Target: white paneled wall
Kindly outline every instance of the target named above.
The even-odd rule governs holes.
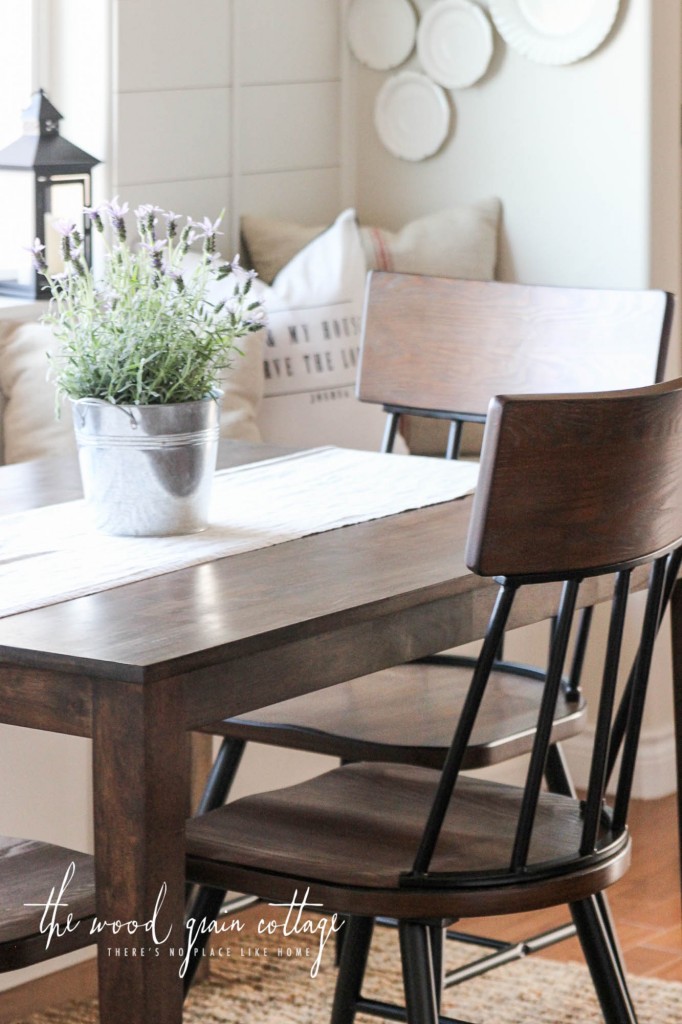
[[[118,72],[117,89],[123,93],[154,91],[167,92],[225,86],[230,82],[230,0],[199,0],[189,3],[184,0],[118,0]]]
[[[235,209],[310,223],[329,221],[338,213],[341,204],[340,191],[342,155],[340,141],[343,96],[340,71],[339,0],[235,0],[235,37],[240,41],[235,53],[235,112],[240,128],[235,167],[234,198]]]
[[[245,175],[241,178],[239,196],[241,210],[264,216],[274,216],[310,224],[323,224],[331,221],[336,213],[346,203],[341,197],[341,169],[337,167],[283,171]]]
[[[240,79],[246,85],[280,82],[322,82],[339,78],[338,0],[238,0],[240,6],[239,47],[241,68]]]
[[[231,75],[230,0],[198,0],[191,4],[177,0],[114,0],[111,47],[113,110],[112,117],[111,190],[133,206],[149,201],[197,218],[207,215],[215,218],[227,204],[230,169],[230,85]]]
[[[239,213],[252,212],[305,220],[331,220],[340,209],[342,96],[338,0],[194,0],[113,0],[113,41],[112,190],[132,205],[150,201],[196,217],[215,216],[224,210],[229,245],[236,245]]]
[[[167,90],[121,93],[118,98],[118,151],[116,160],[117,186],[128,187],[167,180],[184,182],[227,177],[230,172],[228,116],[229,88],[196,89]]]
[[[333,82],[252,85],[242,89],[241,114],[239,128],[241,143],[241,170],[244,175],[326,168],[338,165],[338,83]]]

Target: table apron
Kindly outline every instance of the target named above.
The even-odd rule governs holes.
[[[68,735],[87,737],[92,735],[92,707],[93,685],[89,677],[72,673],[43,670],[14,665],[0,664],[0,723],[50,731]]]
[[[317,631],[312,624],[308,635],[272,643],[270,647],[234,658],[226,657],[196,670],[153,679],[168,689],[183,706],[185,726],[190,729],[367,674],[481,638],[485,632],[498,589],[494,581],[478,582],[474,588],[378,613],[357,614],[349,621]],[[97,689],[121,686],[121,681],[108,677],[32,667],[6,662],[0,665],[0,723],[78,736],[92,736],[93,699]],[[541,587],[523,588],[516,601],[509,625],[512,629],[547,619],[558,606],[560,584],[551,584]],[[579,605],[596,604],[609,599],[613,590],[610,577],[587,579],[580,589]],[[634,571],[634,589],[645,586],[648,570],[644,567]],[[135,685],[143,688],[151,683],[143,680]]]
[[[490,580],[491,585],[377,615],[324,631],[229,661],[188,673],[182,678],[187,728],[196,728],[221,718],[239,714],[397,665],[481,638],[485,632],[498,590],[497,584]],[[521,599],[518,615],[519,624],[545,619],[559,601],[560,585],[553,584],[543,589],[541,598],[528,592],[528,597]]]

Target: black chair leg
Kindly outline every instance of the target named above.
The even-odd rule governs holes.
[[[399,929],[402,966],[408,1024],[438,1024],[439,1018],[438,1003],[434,979],[430,929],[427,925],[410,922],[400,922]]]
[[[209,924],[217,919],[225,897],[225,890],[202,887],[197,890],[191,904],[191,909],[188,915],[196,924],[202,922]],[[195,936],[191,936],[187,928],[185,934],[186,948],[188,952],[187,968],[183,981],[185,996],[188,993],[199,965],[202,959],[202,955],[210,937],[210,933],[204,932]]]
[[[349,917],[341,931],[345,933],[342,945],[340,961],[331,1017],[331,1024],[353,1024],[356,1013],[367,963],[374,923],[373,918]]]
[[[201,798],[196,813],[198,815],[204,814],[221,806],[225,803],[241,760],[245,747],[245,741],[225,738],[222,742],[211,769]]]
[[[245,741],[224,738],[214,761],[196,812],[198,816],[223,805],[228,796],[245,748]],[[186,918],[198,922],[211,923],[217,919],[226,894],[224,890],[187,885],[186,890],[187,903]],[[209,939],[209,934],[203,931],[193,942],[186,932],[187,947],[193,949],[188,961],[188,968],[184,978],[184,993],[188,992],[202,957],[202,953]]]
[[[572,904],[570,908],[585,957],[601,1007],[606,1024],[637,1024],[637,1016],[630,997],[619,951],[611,924],[607,905],[596,897]]]
[[[604,891],[595,895],[594,899],[596,903],[605,929],[609,936],[612,947],[615,949],[617,965],[621,975],[623,985],[626,991],[628,991],[627,977],[624,969],[622,955],[615,928],[607,895]]]
[[[444,976],[444,955],[445,923],[430,925],[429,930],[433,971],[437,1008],[440,1013],[442,999]]]

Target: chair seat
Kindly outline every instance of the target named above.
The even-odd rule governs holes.
[[[46,843],[18,838],[0,837],[0,971],[14,970],[95,943],[89,932],[95,915],[94,861],[91,856]],[[71,930],[60,936],[53,934],[47,947],[48,935],[39,931],[44,907],[32,905],[57,900],[63,882],[72,862],[75,869],[63,896],[55,917],[56,923],[63,925],[71,914]],[[53,920],[51,910],[47,920]]]
[[[241,799],[187,822],[188,875],[192,881],[251,892],[268,899],[290,901],[296,888],[300,896],[310,887],[309,902],[319,902],[339,912],[366,916],[429,917],[458,917],[507,913],[586,898],[620,878],[629,864],[628,836],[616,843],[602,824],[596,855],[587,860],[578,855],[582,823],[580,802],[570,798],[544,792],[539,803],[527,872],[522,882],[507,871],[523,791],[518,788],[473,778],[460,777],[430,870],[458,875],[433,889],[408,889],[399,883],[401,874],[410,870],[440,773],[429,768],[399,765],[358,763],[341,767],[296,786]],[[537,866],[560,859],[562,869],[544,877]]]
[[[204,731],[234,738],[332,755],[346,760],[385,761],[440,767],[452,737],[471,679],[472,661],[459,657],[454,664],[410,664],[360,678],[210,725]],[[529,678],[507,668],[492,673],[483,706],[467,751],[464,768],[471,769],[489,766],[528,752],[532,746],[542,694],[540,679]],[[584,724],[586,709],[584,700],[568,700],[562,689],[557,703],[552,739],[555,743],[579,732]]]

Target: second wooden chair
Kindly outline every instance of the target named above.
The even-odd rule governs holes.
[[[272,902],[288,902],[293,891],[306,892],[308,902],[351,916],[338,978],[331,1024],[352,1024],[358,1010],[413,1024],[433,1024],[452,1019],[441,1015],[439,926],[446,919],[505,914],[568,903],[607,1024],[636,1024],[637,1019],[603,892],[626,872],[631,857],[627,815],[652,652],[667,581],[678,578],[682,540],[682,379],[671,383],[609,394],[501,397],[493,401],[484,440],[481,482],[474,498],[465,563],[478,575],[495,577],[500,589],[482,649],[441,770],[401,765],[359,763],[340,767],[306,783],[238,800],[188,822],[188,873],[193,882],[256,893]],[[523,788],[461,775],[461,768],[499,646],[518,598],[553,581],[563,584],[545,681],[541,688],[529,766]],[[586,799],[542,791],[543,771],[551,739],[554,710],[581,583],[599,575],[612,581],[611,615],[602,653],[597,716]],[[374,919],[382,914],[399,919],[406,1010],[362,998],[361,989]],[[614,713],[628,593],[644,586],[649,588],[635,668],[627,697],[627,724],[621,736]],[[613,775],[615,796],[610,807],[605,800],[606,785]],[[419,710],[418,693],[409,712]]]
[[[401,415],[411,414],[450,423],[446,457],[458,457],[463,423],[484,423],[490,397],[499,393],[578,392],[641,386],[662,379],[672,314],[672,297],[662,291],[624,291],[562,288],[456,280],[378,272],[369,275],[357,391],[359,400],[383,405],[388,415],[383,451],[391,451]],[[209,726],[206,730],[225,737],[198,810],[201,814],[224,803],[247,741],[331,755],[346,761],[382,761],[441,767],[471,679],[473,659],[449,653],[348,682]],[[545,670],[498,660],[463,760],[466,769],[490,766],[528,752],[533,744]],[[558,743],[583,728],[586,708],[578,687],[589,615],[577,643],[573,665],[558,691],[547,768],[548,781],[555,792],[573,792]],[[221,896],[205,891],[192,916],[211,916],[218,912]],[[485,969],[512,957],[514,951],[502,942],[496,954],[485,958]],[[533,940],[536,949],[566,936],[569,932],[561,929]]]

